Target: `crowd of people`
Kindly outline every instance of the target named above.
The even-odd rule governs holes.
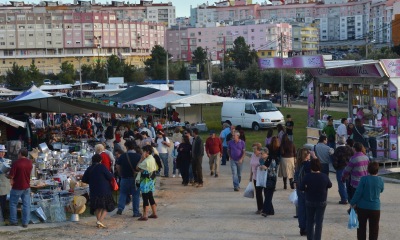
[[[231,168],[233,189],[236,192],[240,191],[243,164],[246,156],[246,136],[242,128],[224,123],[219,136],[215,130],[210,130],[208,138],[203,141],[197,128],[176,128],[172,136],[168,137],[160,125],[153,127],[151,123],[140,122],[133,130],[125,126],[113,126],[108,122],[105,129],[101,130],[101,126],[96,127],[96,132],[101,131],[101,135],[104,139],[103,143],[95,146],[95,154],[92,158],[92,164],[84,173],[82,180],[90,185],[90,212],[96,215],[98,228],[106,228],[103,222],[107,213],[117,208],[117,214],[122,214],[126,205],[132,203],[132,216],[146,222],[150,218],[158,218],[157,207],[154,198],[156,176],[169,177],[172,168],[172,177],[181,176],[183,186],[193,185],[197,188],[204,187],[202,162],[205,154],[208,159],[210,176],[217,178],[221,175],[220,168],[229,162]],[[328,189],[333,186],[329,178],[330,164],[335,168],[340,200],[338,204],[349,205],[357,210],[360,226],[357,232],[358,239],[365,239],[367,221],[369,221],[369,239],[377,239],[379,230],[380,202],[379,198],[383,188],[383,180],[377,176],[379,165],[368,158],[365,145],[353,139],[339,126],[337,132],[329,127],[324,129],[324,134],[320,136],[317,144],[312,148],[303,147],[297,150],[293,142],[294,122],[288,114],[285,126],[278,124],[276,134],[269,128],[264,143],[254,143],[250,161],[250,180],[254,185],[257,210],[256,213],[264,217],[275,215],[273,196],[276,189],[277,178],[282,178],[284,189],[296,189],[298,199],[296,211],[301,237],[307,235],[307,239],[321,239],[324,212],[327,204]],[[20,149],[18,161],[14,162],[9,173],[5,175],[0,172],[0,178],[5,176],[10,179],[10,225],[17,225],[16,204],[21,197],[23,205],[22,226],[27,227],[29,220],[29,179],[32,163],[27,164],[26,158],[28,154],[27,149]],[[118,205],[115,204],[109,182],[114,176],[118,179],[119,187]],[[266,185],[257,184],[257,173],[266,172]],[[4,187],[0,184],[0,203],[4,210]],[[0,163],[6,151],[4,146],[0,144]],[[139,209],[141,192],[143,209]],[[342,120],[344,126],[347,120]],[[329,118],[328,123],[334,120]]]

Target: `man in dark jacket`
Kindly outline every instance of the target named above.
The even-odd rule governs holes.
[[[346,141],[345,137],[341,136],[337,142],[338,146],[335,150],[334,154],[333,155],[333,167],[335,168],[336,172],[336,176],[338,184],[338,189],[341,200],[340,199],[339,204],[347,204],[348,202],[348,197],[345,182],[344,184],[341,180],[343,171],[345,167],[346,167],[349,160],[353,155],[354,153],[353,149],[349,146],[345,145]]]
[[[193,138],[194,136],[192,147],[192,166],[194,178],[195,182],[194,181],[194,186],[199,187],[203,187],[202,163],[202,161],[204,154],[204,145],[202,140],[199,135],[199,131],[196,127],[192,130],[193,132]]]

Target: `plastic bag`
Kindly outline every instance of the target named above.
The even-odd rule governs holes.
[[[297,206],[298,202],[298,198],[296,190],[294,190],[289,196],[289,198],[290,202]]]
[[[256,185],[258,187],[264,187],[264,188],[266,187],[268,172],[265,170],[263,170],[259,168],[257,168],[257,172]]]
[[[359,227],[359,223],[357,214],[354,209],[355,208],[351,208],[349,216],[348,227],[348,229],[357,229]]]
[[[249,198],[254,198],[254,186],[252,182],[249,182],[249,183],[246,188],[244,192],[244,195],[242,196]]]

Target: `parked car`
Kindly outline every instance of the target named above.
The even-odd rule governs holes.
[[[52,83],[53,82],[49,79],[44,79],[43,84],[46,85],[51,85]]]

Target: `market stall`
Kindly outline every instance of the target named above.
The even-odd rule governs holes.
[[[399,151],[398,122],[398,110],[399,84],[397,79],[388,75],[389,70],[395,68],[395,63],[399,60],[382,60],[380,61],[370,60],[364,61],[339,61],[325,62],[325,69],[310,69],[315,81],[308,83],[308,115],[307,142],[315,144],[318,138],[320,131],[326,123],[324,118],[327,114],[321,108],[321,100],[320,95],[325,93],[335,91],[344,92],[348,99],[347,109],[349,122],[353,123],[356,118],[361,119],[364,126],[367,131],[363,136],[368,145],[368,151],[370,158],[384,161],[389,160],[398,162]],[[340,119],[334,122],[335,127],[340,124]]]

